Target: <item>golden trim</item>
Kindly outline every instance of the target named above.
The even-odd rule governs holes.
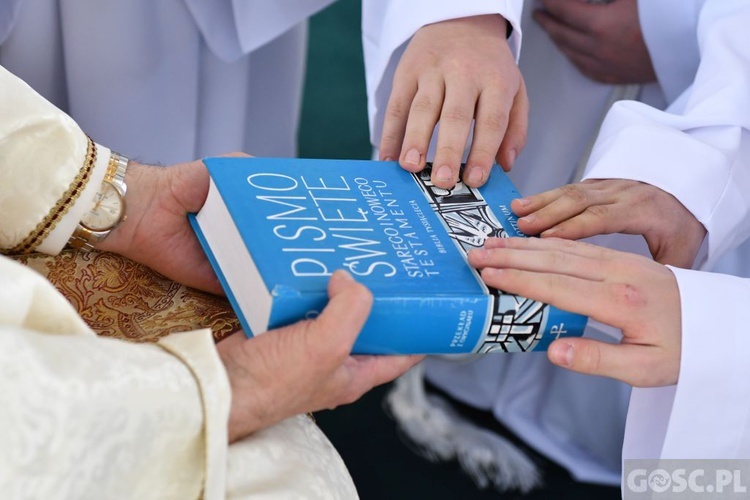
[[[4,252],[10,254],[25,254],[32,253],[54,228],[60,220],[70,209],[82,192],[90,179],[97,157],[97,149],[95,144],[91,138],[87,136],[87,152],[83,166],[68,189],[62,196],[56,205],[51,209],[47,215],[23,241],[14,247]]]

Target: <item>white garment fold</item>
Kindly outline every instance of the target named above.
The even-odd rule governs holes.
[[[27,0],[18,4],[13,25],[0,49],[0,63],[70,115],[97,141],[131,158],[167,164],[241,150],[259,156],[295,156],[306,51],[307,34],[305,16],[329,3],[325,0],[297,0],[254,2],[163,0],[129,0],[125,2],[92,2],[85,0]],[[237,40],[214,41],[230,34]]]
[[[305,20],[318,11],[330,4],[333,0],[184,0],[195,19],[196,23],[212,52],[225,62],[234,62],[264,45]]]

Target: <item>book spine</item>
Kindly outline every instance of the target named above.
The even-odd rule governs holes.
[[[353,348],[354,354],[442,354],[474,352],[491,318],[491,297],[480,295],[472,297],[442,296],[381,296],[375,296],[371,313]],[[315,318],[326,304],[327,298],[322,294],[300,294],[293,290],[275,290],[270,328],[283,326],[292,323],[299,318]]]
[[[507,294],[465,296],[379,296],[375,298],[372,311],[354,346],[354,354],[457,354],[503,352],[545,351],[550,342],[560,337],[581,335],[586,323],[586,318],[568,313],[538,302]],[[322,310],[328,300],[324,294],[302,294],[294,290],[275,289],[270,329],[290,324],[301,318],[313,319]]]
[[[354,353],[391,354],[458,354],[475,352],[491,317],[491,297],[478,295],[473,297],[438,296],[428,297],[376,297],[371,315],[364,327],[354,347]]]

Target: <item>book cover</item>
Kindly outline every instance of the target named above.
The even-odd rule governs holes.
[[[354,353],[383,354],[447,354],[542,351],[557,337],[581,335],[588,318],[488,287],[466,260],[469,249],[481,247],[487,237],[521,236],[509,203],[520,196],[504,172],[495,167],[486,185],[476,190],[460,183],[448,191],[431,184],[429,168],[415,175],[400,168],[396,162],[254,158],[209,158],[205,161],[212,179],[208,199],[199,213],[190,215],[191,222],[248,336],[318,315],[327,302],[326,284],[333,271],[344,268],[374,293],[373,311],[354,345]]]

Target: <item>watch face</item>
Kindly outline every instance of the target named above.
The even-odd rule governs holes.
[[[82,224],[92,231],[103,231],[111,229],[120,222],[121,217],[124,211],[124,201],[121,194],[114,185],[108,182],[104,182],[101,189],[97,194],[94,200],[94,205],[89,211],[85,213],[81,221]]]

